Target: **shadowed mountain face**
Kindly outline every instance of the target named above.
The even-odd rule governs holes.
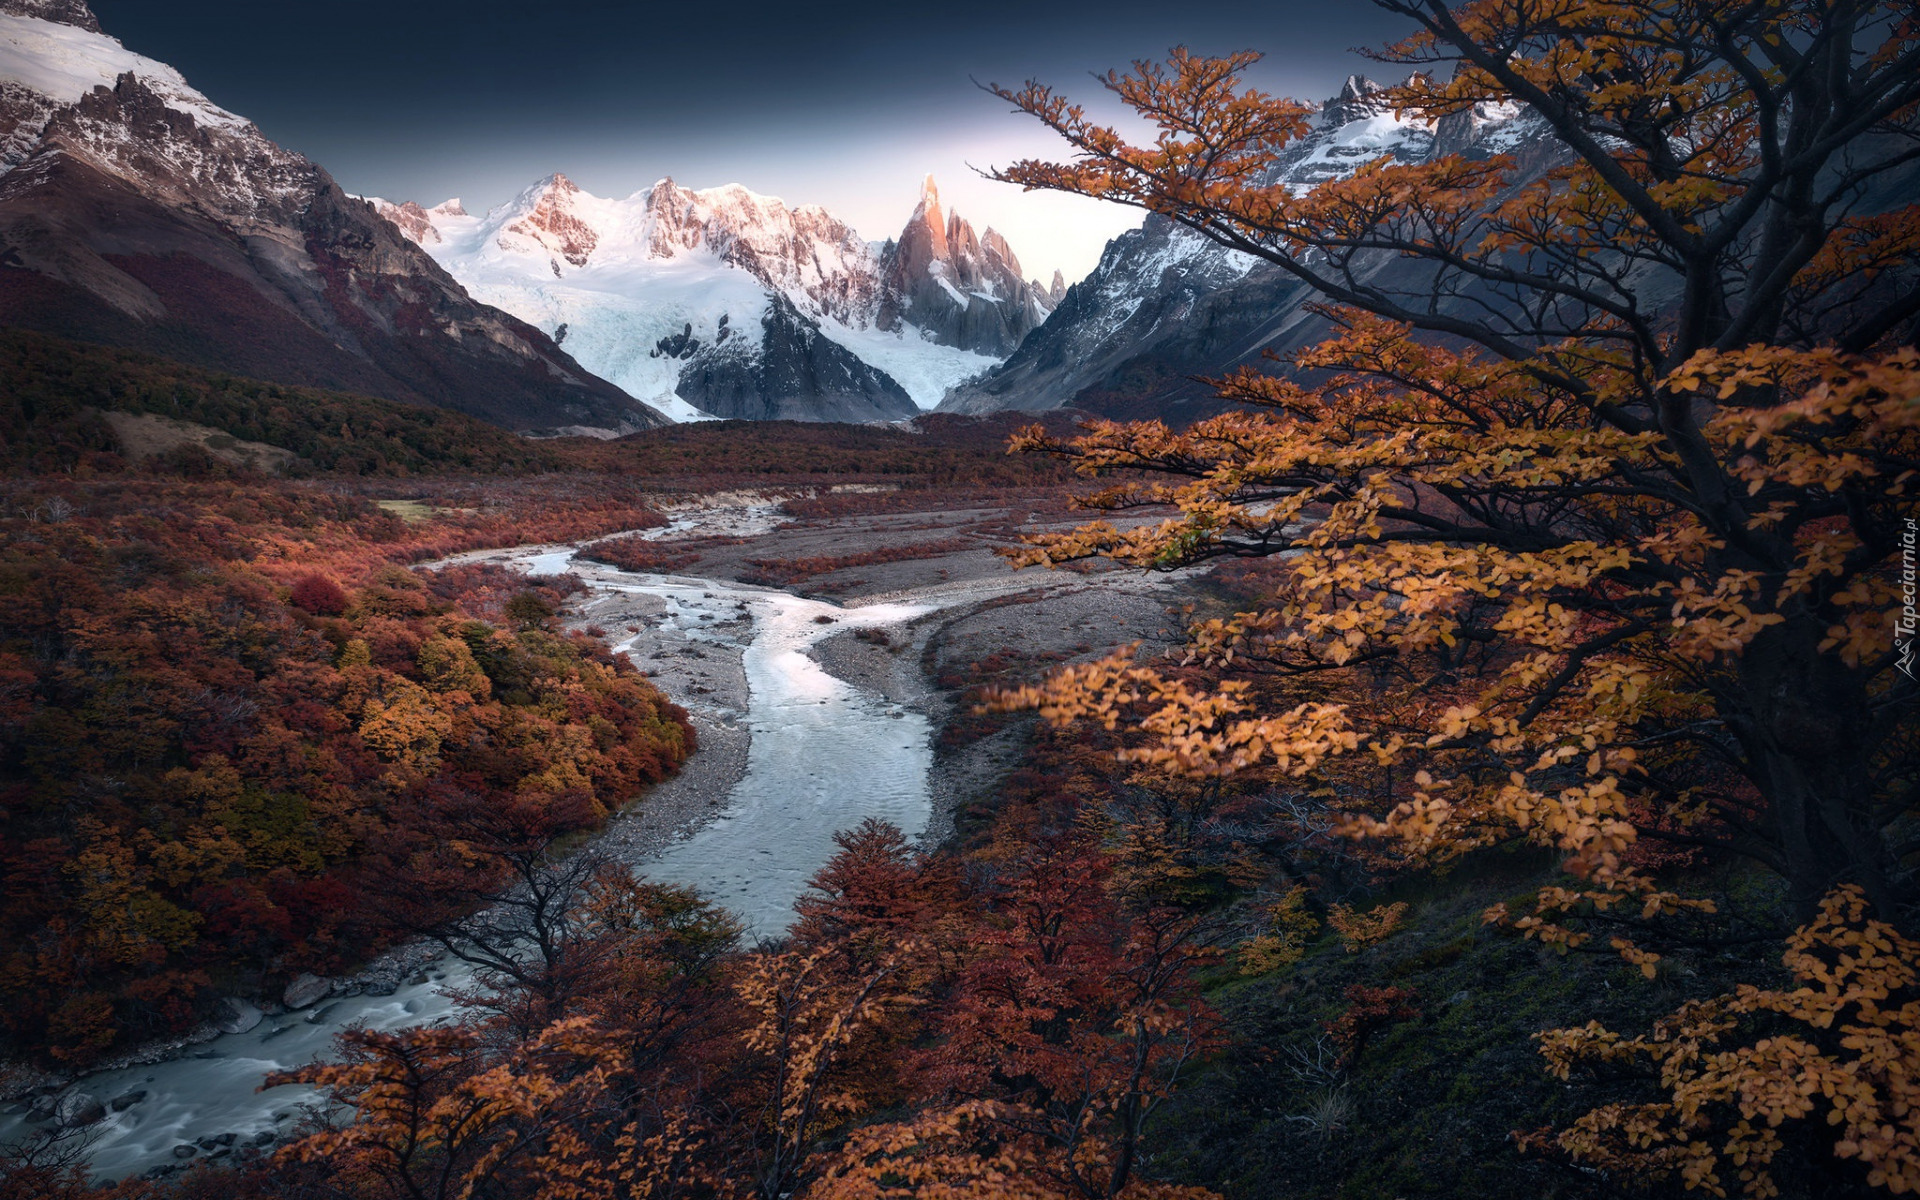
[[[1004,238],[991,228],[981,237],[958,213],[944,214],[933,178],[925,179],[919,203],[899,238],[883,247],[880,265],[883,283],[876,323],[885,329],[908,323],[925,331],[936,342],[1001,357],[1011,354],[1052,309],[1062,286],[1057,274],[1053,291],[1023,278],[1019,261]]]
[[[901,385],[822,333],[818,323],[805,317],[784,293],[769,292],[757,339],[750,333],[735,334],[723,325],[714,344],[708,347],[687,333],[663,341],[656,349],[663,355],[687,360],[677,377],[677,395],[699,410],[720,418],[758,420],[895,421],[917,416],[920,410]]]
[[[1111,242],[1093,273],[1070,289],[1049,316],[1000,367],[949,392],[940,410],[966,413],[1075,407],[1122,419],[1161,418],[1179,425],[1219,412],[1222,404],[1198,377],[1216,377],[1261,360],[1264,352],[1282,353],[1321,341],[1332,331],[1325,319],[1303,307],[1316,297],[1308,287],[1278,268],[1229,250],[1157,216]],[[1347,174],[1360,165],[1384,156],[1414,163],[1444,154],[1515,153],[1524,164],[1544,166],[1553,148],[1531,115],[1516,108],[1491,106],[1442,121],[1436,128],[1398,118],[1379,100],[1380,85],[1357,75],[1323,105],[1317,129],[1286,152],[1276,166],[1275,181],[1306,188]],[[1368,268],[1381,279],[1403,276],[1410,287],[1424,267],[1384,256]]]
[[[0,323],[151,351],[196,364],[285,383],[324,386],[457,409],[515,429],[587,428],[620,432],[658,425],[661,416],[585,370],[537,328],[472,299],[458,283],[367,204],[344,195],[323,168],[270,142],[250,123],[213,105],[166,65],[133,54],[102,33],[82,0],[0,0]]]

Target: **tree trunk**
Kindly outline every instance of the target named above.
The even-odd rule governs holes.
[[[1876,823],[1870,766],[1872,717],[1864,676],[1817,649],[1824,631],[1815,621],[1799,617],[1765,631],[1749,645],[1738,666],[1738,693],[1723,698],[1722,709],[1744,747],[1749,773],[1768,807],[1764,819],[1786,868],[1789,895],[1798,919],[1811,918],[1824,895],[1845,882],[1861,885],[1880,918],[1893,920],[1903,900],[1885,831]]]

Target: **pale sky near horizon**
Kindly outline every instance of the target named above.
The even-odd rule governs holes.
[[[324,165],[348,191],[432,204],[456,195],[478,213],[558,170],[598,196],[625,196],[665,176],[695,188],[734,182],[794,204],[820,203],[874,241],[897,234],[914,206],[923,176],[935,175],[946,207],[1007,236],[1028,274],[1045,280],[1057,266],[1073,281],[1091,269],[1107,239],[1140,221],[1138,211],[1076,197],[1029,193],[981,178],[973,170],[1065,149],[1047,130],[974,85],[1040,78],[1087,102],[1104,97],[1092,74],[1184,44],[1210,54],[1251,47],[1268,53],[1255,78],[1266,89],[1312,100],[1332,95],[1349,72],[1382,73],[1352,48],[1382,44],[1401,31],[1364,0],[1248,0],[1190,5],[1128,1],[1052,4],[999,0],[936,8],[869,1],[835,4],[639,4],[610,0],[551,0],[542,7],[488,0],[432,5],[350,0],[294,5],[228,0],[92,0],[104,28],[134,50],[173,64],[214,101],[257,122],[268,135]]]

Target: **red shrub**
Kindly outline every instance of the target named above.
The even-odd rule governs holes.
[[[293,605],[310,614],[320,616],[339,616],[345,612],[351,598],[337,582],[320,573],[310,573],[293,584],[289,598]]]
[[[1346,987],[1344,995],[1351,1005],[1337,1018],[1326,1024],[1326,1030],[1342,1051],[1343,1061],[1350,1064],[1358,1055],[1373,1032],[1397,1022],[1417,1018],[1422,1014],[1414,1002],[1416,993],[1401,987],[1378,987],[1357,984]]]

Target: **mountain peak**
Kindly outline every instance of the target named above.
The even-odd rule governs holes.
[[[524,199],[533,201],[520,217],[506,227],[505,233],[527,238],[540,245],[555,258],[552,268],[556,276],[560,274],[558,260],[562,259],[576,267],[584,267],[598,243],[597,233],[576,214],[572,199],[585,193],[563,174],[556,171],[524,195]]]
[[[1020,265],[1005,237],[989,227],[980,235],[958,212],[941,211],[935,179],[929,174],[922,184],[919,202],[901,235],[884,250],[884,279],[889,297],[876,322],[887,330],[904,321],[918,326],[937,342],[997,355],[1008,354],[1051,307],[1047,291],[1022,279]]]
[[[95,33],[101,32],[101,26],[85,0],[0,0],[0,13],[33,18],[77,27]]]
[[[11,269],[0,295],[0,325],[71,335],[76,326],[113,345],[187,357],[202,366],[285,384],[331,387],[461,410],[521,429],[585,424],[623,431],[656,425],[662,418],[583,369],[539,329],[477,301],[422,251],[401,223],[425,239],[432,223],[422,208],[349,198],[321,166],[272,142],[250,122],[214,105],[171,66],[135,53],[102,30],[85,0],[0,0],[0,72],[8,91],[3,160],[10,186],[0,193],[0,245]]]
[[[1382,85],[1362,74],[1350,74],[1344,82],[1339,94],[1339,99],[1348,102],[1382,90]]]

